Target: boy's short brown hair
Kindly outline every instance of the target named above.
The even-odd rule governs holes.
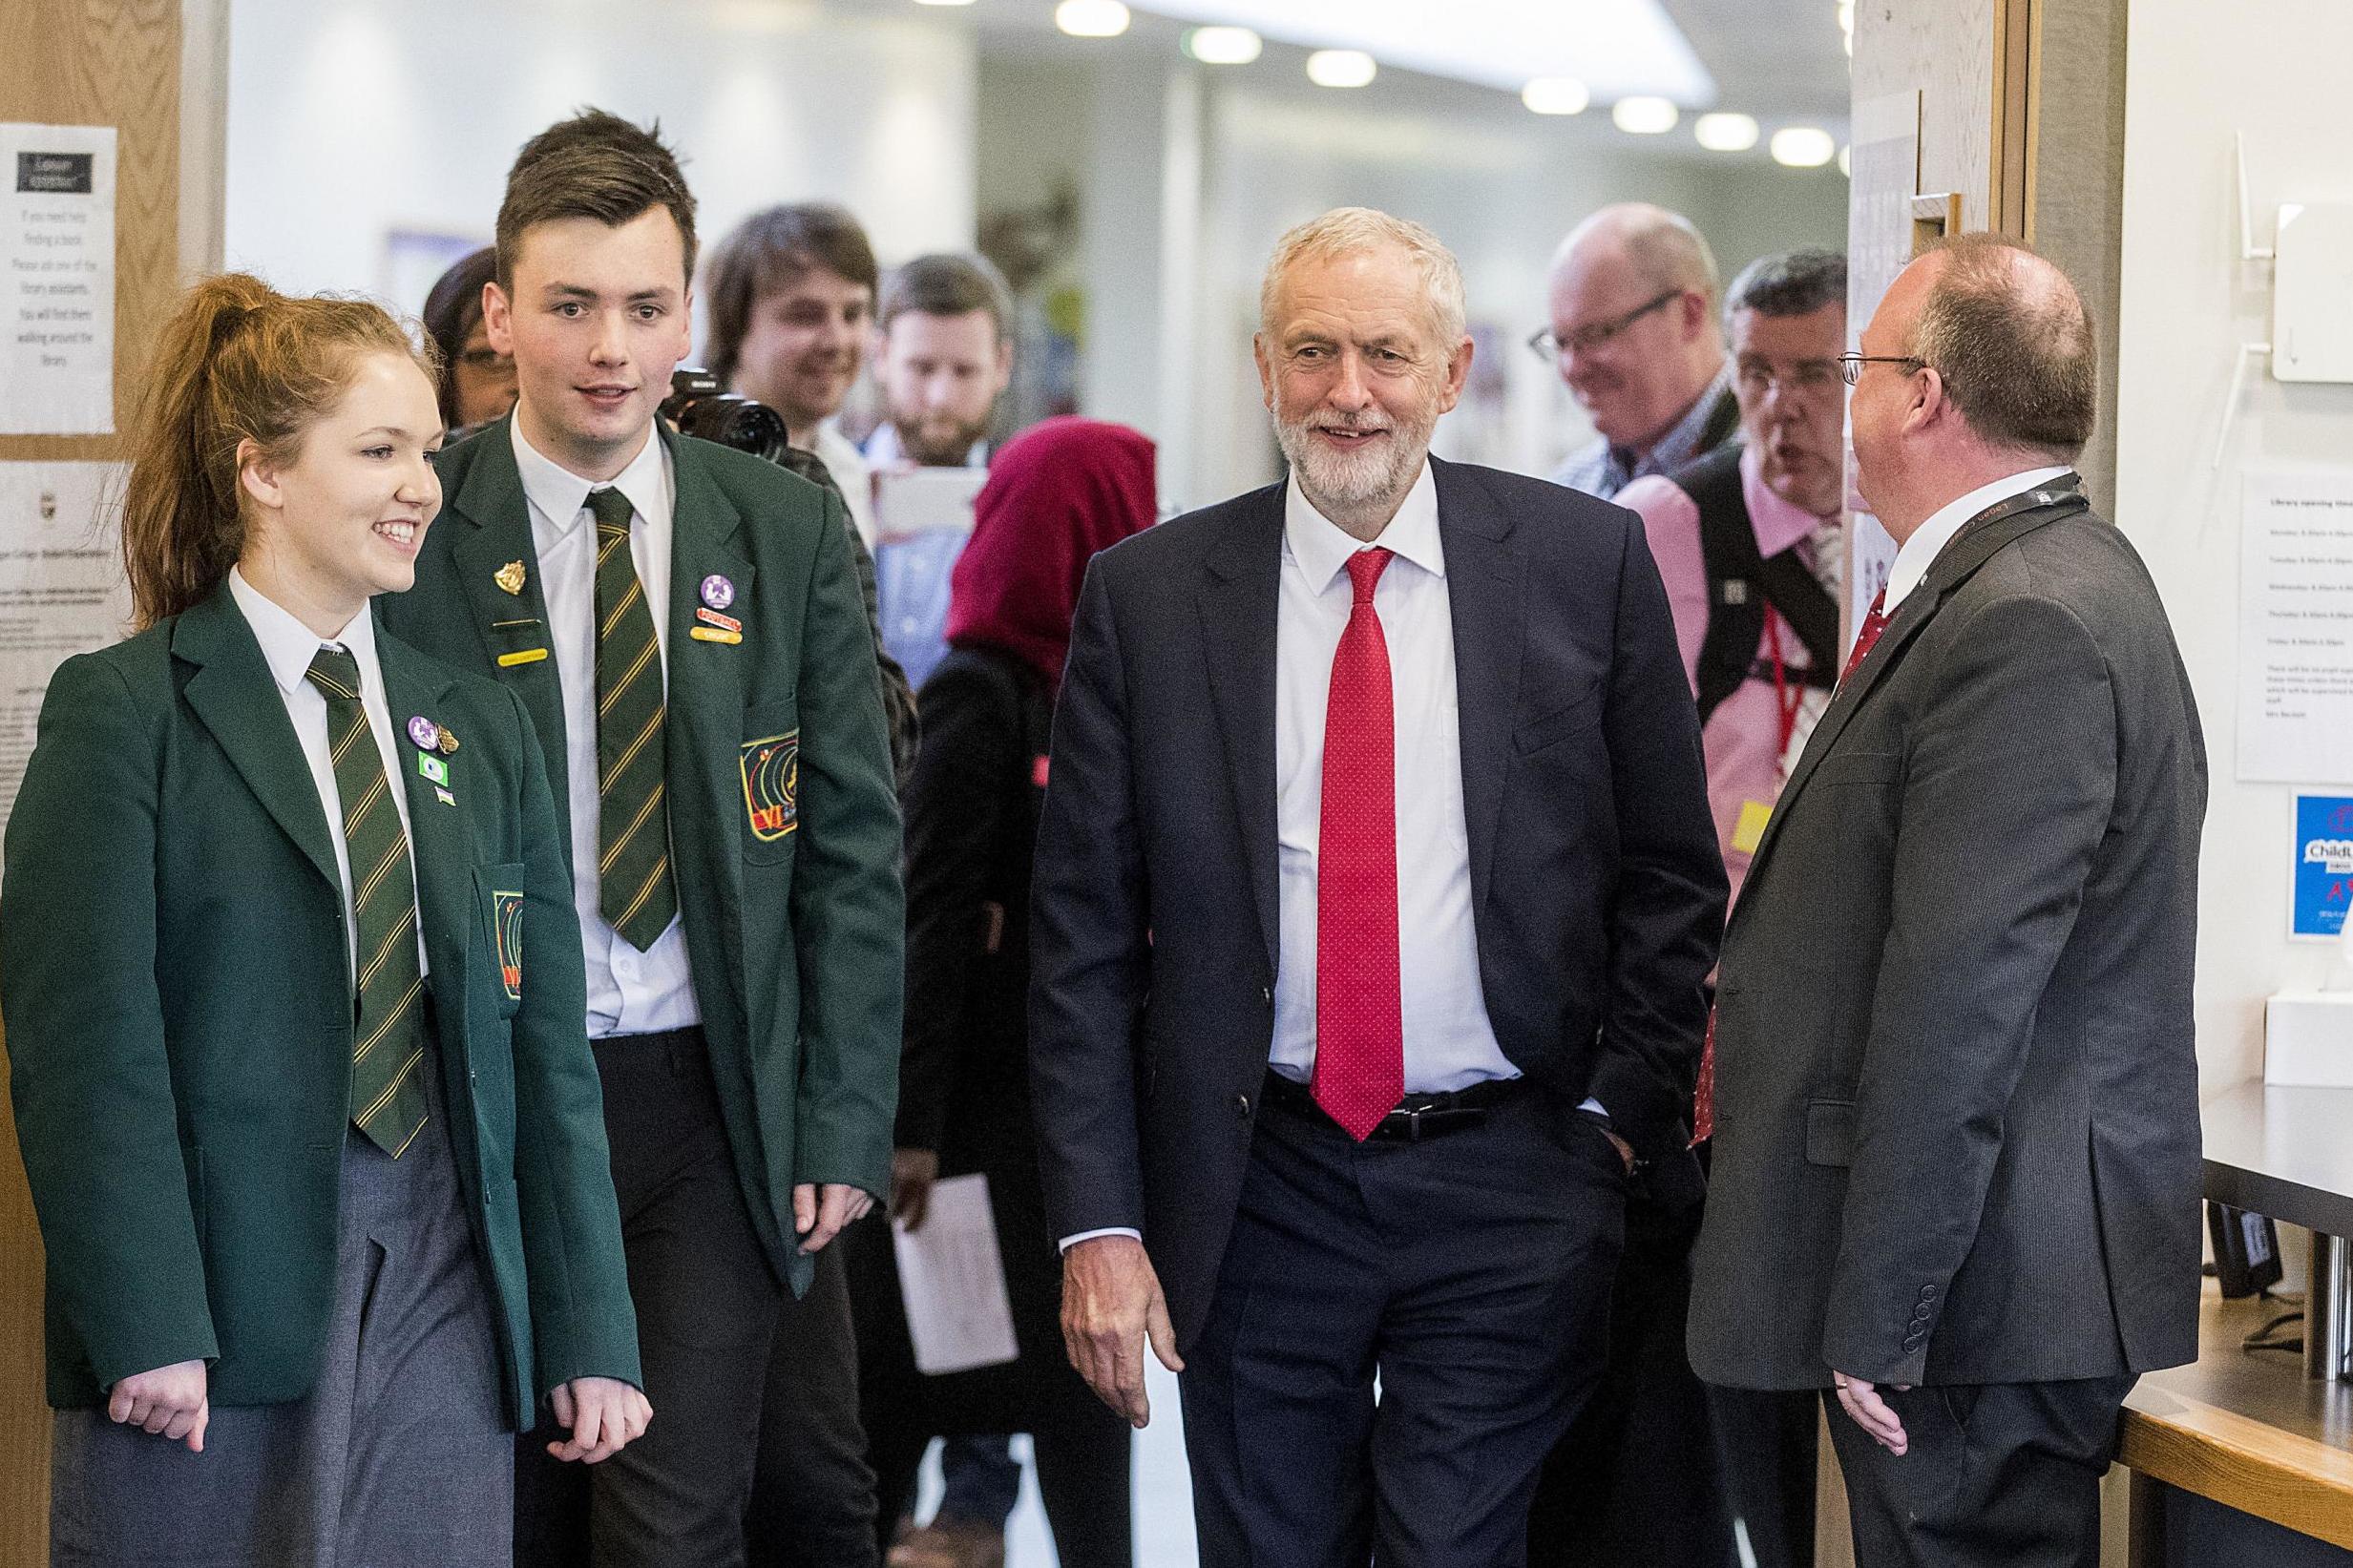
[[[644,128],[605,111],[589,108],[549,128],[524,144],[511,169],[495,225],[496,280],[502,289],[512,291],[515,263],[523,235],[535,224],[570,218],[589,218],[617,228],[659,205],[668,209],[683,241],[685,281],[692,278],[696,256],[695,203],[674,152],[659,138],[659,122]]]

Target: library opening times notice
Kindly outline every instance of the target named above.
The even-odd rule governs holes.
[[[2348,471],[2249,473],[2244,480],[2241,573],[2238,778],[2253,782],[2353,784],[2353,470]]]

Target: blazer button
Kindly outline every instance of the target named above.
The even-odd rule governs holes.
[[[1271,987],[1262,987],[1261,995],[1263,1004],[1271,1007],[1272,1002]]]
[[[1250,1096],[1246,1093],[1237,1095],[1236,1099],[1237,1111],[1242,1119],[1247,1119],[1250,1117],[1252,1108]]]

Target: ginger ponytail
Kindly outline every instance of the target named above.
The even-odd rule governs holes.
[[[310,423],[339,401],[361,354],[379,350],[408,355],[431,376],[431,366],[400,325],[380,306],[363,300],[282,295],[249,274],[229,273],[203,280],[189,290],[159,340],[130,444],[131,467],[124,492],[122,549],[137,625],[144,629],[209,597],[241,556],[246,537],[238,449],[247,440],[274,462],[292,462]]]

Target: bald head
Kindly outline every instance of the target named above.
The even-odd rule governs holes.
[[[1695,226],[1681,215],[1649,203],[1628,202],[1607,205],[1591,214],[1564,239],[1554,255],[1550,275],[1557,281],[1566,269],[1602,267],[1621,270],[1654,293],[1671,288],[1695,291],[1713,303],[1721,284],[1713,254]]]
[[[2015,242],[1987,233],[1959,237],[1913,263],[1919,293],[1909,352],[1940,372],[1946,391],[1973,431],[1990,447],[2071,463],[2090,437],[2096,412],[2097,349],[2091,324],[2074,285],[2054,263]]]
[[[1562,376],[1599,431],[1612,445],[1639,455],[1648,452],[1698,401],[1722,368],[1725,355],[1715,308],[1720,283],[1714,258],[1695,226],[1680,215],[1649,203],[1619,203],[1599,209],[1573,229],[1555,253],[1548,279],[1548,308]]]

